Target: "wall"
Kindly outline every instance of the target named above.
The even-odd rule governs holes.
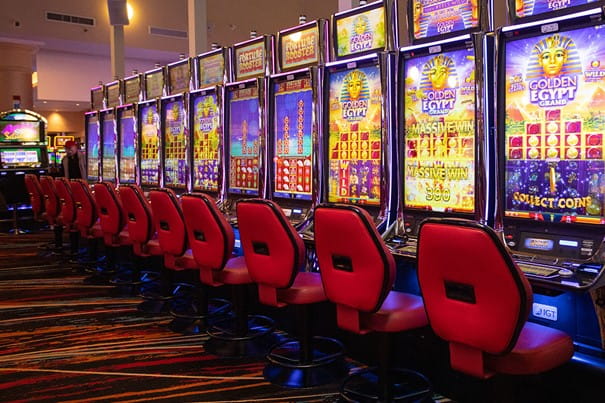
[[[66,112],[44,111],[36,111],[48,120],[47,133],[66,133],[70,135],[74,135],[76,137],[84,138],[84,120],[82,112]]]

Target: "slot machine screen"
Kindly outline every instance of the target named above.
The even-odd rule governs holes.
[[[103,86],[99,86],[91,89],[91,104],[92,110],[99,110],[104,108],[103,101],[104,103],[104,90]]]
[[[509,8],[514,20],[528,18],[536,16],[542,16],[545,14],[557,13],[555,12],[560,11],[570,12],[569,8],[580,8],[587,5],[590,6],[591,3],[598,3],[598,0],[564,0],[560,1],[550,0],[509,0]]]
[[[404,204],[406,208],[445,212],[472,213],[475,208],[475,78],[475,70],[474,51],[472,47],[419,57],[406,60],[404,70],[405,78],[404,117],[405,115]]]
[[[4,143],[21,142],[39,142],[43,140],[40,137],[40,121],[22,121],[4,120],[0,122],[0,142]]]
[[[605,224],[605,161],[603,157],[605,150],[605,63],[605,43],[601,38],[604,26],[596,25],[562,32],[506,41],[505,46],[504,97],[505,215],[510,217],[561,223]]]
[[[16,149],[0,149],[0,166],[4,169],[33,168],[38,168],[42,166],[41,148],[18,148]]]
[[[185,92],[189,90],[190,78],[190,67],[188,59],[168,66],[168,72],[170,92],[171,95]]]
[[[328,161],[329,166],[328,201],[380,206],[382,178],[382,90],[379,65],[370,65],[358,68],[329,72],[329,128]]]
[[[450,34],[459,33],[477,28],[479,25],[481,1],[476,0],[411,0],[412,20],[409,25],[412,30],[413,39],[418,40]]]
[[[88,181],[97,181],[99,177],[99,165],[100,131],[100,127],[97,115],[92,116],[87,116],[86,139],[87,169]]]
[[[116,161],[115,157],[117,133],[116,132],[116,125],[115,116],[113,112],[102,115],[102,142],[103,146],[102,153],[102,176],[104,181],[114,182],[116,175]]]
[[[258,86],[239,89],[232,89],[228,92],[230,149],[229,192],[234,193],[253,195],[258,195],[259,181],[259,173],[260,139]]]
[[[140,165],[141,185],[146,186],[159,186],[159,170],[160,162],[159,151],[160,135],[158,111],[157,104],[153,101],[152,103],[142,104],[139,107],[139,125],[141,133],[140,136]]]
[[[193,122],[193,189],[214,192],[219,192],[219,171],[220,167],[219,152],[220,143],[219,118],[219,112],[218,99],[215,92],[193,95],[192,106]]]
[[[313,92],[310,78],[306,77],[288,81],[274,83],[275,102],[274,131],[275,135],[274,144],[274,173],[273,192],[275,197],[292,198],[311,200],[312,194],[313,173],[312,138],[312,124]]]
[[[199,88],[203,88],[215,85],[219,85],[223,83],[225,70],[225,59],[223,51],[221,49],[220,53],[213,54],[211,55],[198,57]]]
[[[117,82],[110,83],[106,85],[106,93],[107,107],[110,108],[118,106],[121,104],[120,99],[120,81],[115,81]]]
[[[185,118],[184,101],[182,97],[165,101],[162,112],[164,121],[163,129],[164,141],[164,183],[166,187],[181,188],[187,187],[187,142],[185,130]]]
[[[120,124],[120,161],[119,159],[120,168],[119,175],[120,183],[135,183],[135,139],[136,131],[134,111],[133,109],[125,109],[120,115],[119,126]]]
[[[317,24],[309,28],[282,35],[280,35],[280,63],[282,70],[289,70],[319,63],[320,53],[320,40],[319,27]]]
[[[164,70],[157,70],[157,71],[145,73],[145,87],[146,99],[149,100],[154,98],[158,98],[163,96],[164,79]]]
[[[124,79],[124,104],[135,103],[140,100],[141,82],[141,78],[140,75],[138,75]]]
[[[243,80],[249,78],[261,76],[265,74],[265,66],[266,52],[264,38],[259,36],[259,39],[248,45],[235,47],[235,77],[237,81]]]
[[[385,25],[385,8],[380,1],[380,7],[371,7],[369,10],[335,18],[335,25],[336,55],[337,59],[366,54],[373,51],[385,49],[387,44],[387,33]]]

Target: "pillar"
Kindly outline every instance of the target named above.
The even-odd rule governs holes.
[[[189,56],[193,57],[208,50],[207,41],[207,0],[187,0],[188,20],[188,32],[189,52]]]
[[[0,111],[5,111],[13,108],[13,98],[16,97],[20,98],[20,107],[23,109],[33,109],[33,103],[34,93],[32,85],[32,77],[34,62],[34,58],[39,48],[43,44],[32,41],[14,40],[7,38],[2,38],[0,41],[0,66]]]
[[[124,25],[110,25],[110,32],[111,34],[110,39],[111,65],[112,79],[119,78],[119,79],[124,78],[125,67],[124,56]]]

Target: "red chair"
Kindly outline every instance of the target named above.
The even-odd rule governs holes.
[[[79,252],[79,233],[76,224],[76,206],[69,180],[63,177],[55,178],[55,186],[61,208],[60,213],[57,217],[57,221],[58,225],[62,225],[64,230],[69,231],[70,241],[70,256],[76,256]]]
[[[298,341],[289,339],[272,347],[267,356],[269,362],[264,371],[264,378],[275,384],[291,387],[310,387],[330,383],[345,374],[342,358],[344,350],[342,344],[333,339],[321,337],[312,338],[310,322],[310,305],[327,301],[319,273],[301,271],[306,265],[306,250],[304,242],[278,205],[270,200],[254,199],[239,202],[237,206],[237,216],[241,243],[249,273],[253,281],[257,283],[260,303],[275,307],[282,307],[293,304],[297,308],[300,337]]]
[[[96,265],[98,262],[98,243],[99,239],[103,238],[103,234],[98,217],[96,204],[88,183],[84,180],[80,179],[71,179],[70,184],[76,208],[76,220],[75,225],[80,233],[80,237],[87,240],[88,257],[87,260],[81,260],[80,263],[87,265]]]
[[[419,296],[392,291],[395,275],[395,262],[378,233],[369,214],[361,208],[350,205],[323,205],[316,208],[314,225],[316,248],[324,289],[329,300],[336,304],[337,324],[341,328],[357,334],[378,332],[380,337],[378,372],[378,385],[367,379],[370,371],[361,371],[349,376],[341,386],[340,393],[344,399],[357,401],[377,400],[384,401],[411,399],[431,396],[431,388],[425,377],[413,371],[390,369],[390,334],[427,326],[427,320],[422,301]]]
[[[34,216],[35,220],[44,220],[44,197],[43,193],[38,177],[34,174],[26,174],[24,179],[26,188],[29,194],[30,202]]]
[[[56,191],[54,180],[51,176],[42,175],[40,178],[40,183],[44,199],[44,207],[46,219],[50,227],[53,229],[55,237],[55,251],[58,253],[62,252],[63,246],[63,237],[62,226],[57,224],[57,218],[60,213],[60,205],[59,198]]]
[[[217,287],[224,284],[232,286],[233,303],[235,320],[227,319],[215,322],[208,332],[210,338],[205,346],[208,351],[223,356],[241,356],[264,355],[273,341],[271,333],[274,325],[272,320],[263,316],[248,314],[246,299],[247,286],[254,283],[248,272],[244,257],[236,257],[232,255],[235,239],[233,230],[212,198],[204,194],[196,193],[182,196],[182,206],[193,255],[200,269],[200,278],[203,284]]]
[[[418,276],[430,325],[437,335],[449,343],[451,365],[454,369],[479,378],[488,378],[498,373],[521,375],[535,374],[547,371],[568,361],[573,356],[573,343],[568,335],[558,330],[533,323],[526,322],[532,302],[532,290],[526,278],[513,261],[497,234],[490,228],[472,221],[456,219],[430,219],[420,226],[418,248]]]

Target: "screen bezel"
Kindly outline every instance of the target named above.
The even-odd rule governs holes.
[[[191,69],[191,58],[185,58],[187,59],[180,60],[176,62],[171,63],[166,66],[167,90],[168,91],[167,95],[170,96],[181,94],[189,91],[191,86],[191,76],[192,78]],[[175,89],[174,84],[171,79],[170,73],[175,69],[181,68],[186,65],[187,66],[186,70],[187,74],[187,87],[182,89]]]
[[[144,90],[143,89],[144,99],[147,100],[161,98],[165,94],[167,82],[166,84],[166,71],[164,67],[160,67],[158,68],[147,71],[143,74],[143,83],[142,83]],[[153,75],[160,73],[162,77],[162,83],[161,94],[151,97],[149,95],[148,82],[148,78]]]
[[[168,187],[172,189],[188,189],[189,183],[191,176],[190,163],[187,156],[191,153],[188,129],[188,113],[185,94],[178,94],[164,97],[160,101],[160,109],[159,113],[160,119],[160,127],[161,167],[161,173],[162,183],[164,187]],[[166,149],[165,151],[166,143],[166,113],[167,111],[165,105],[174,102],[179,102],[182,104],[183,112],[183,121],[185,144],[185,179],[186,183],[170,184],[165,184],[166,172]]]
[[[605,20],[602,13],[567,17],[562,17],[555,20],[559,25],[559,30],[543,34],[542,27],[545,23],[550,24],[550,20],[543,22],[535,22],[527,26],[519,27],[512,26],[505,29],[500,29],[498,35],[499,48],[497,66],[505,66],[506,58],[506,47],[508,42],[522,40],[550,34],[578,30],[600,25],[605,28]],[[498,194],[498,215],[500,220],[505,223],[514,223],[520,226],[533,226],[545,229],[549,227],[571,230],[577,229],[595,231],[601,231],[605,228],[605,224],[598,224],[571,222],[572,223],[543,221],[528,218],[507,216],[505,189],[506,179],[506,163],[505,152],[506,148],[505,119],[498,119],[497,128],[497,145],[499,150],[497,156],[499,189],[503,189]],[[497,113],[502,117],[506,108],[506,68],[498,68],[497,83]]]
[[[137,141],[137,145],[135,154],[137,158],[136,170],[137,174],[137,181],[141,186],[148,187],[156,187],[160,186],[162,172],[163,172],[162,164],[163,160],[163,151],[161,141],[161,129],[159,121],[160,119],[160,106],[157,99],[154,99],[142,102],[137,105],[136,118]],[[157,182],[143,182],[143,177],[141,172],[142,166],[142,137],[143,133],[142,126],[144,117],[141,116],[142,111],[148,106],[156,106],[156,113],[158,121],[157,129],[158,149],[158,159]]]
[[[399,108],[398,113],[402,128],[398,137],[399,159],[403,166],[398,167],[402,183],[399,196],[404,214],[414,215],[458,217],[471,219],[475,217],[482,199],[480,194],[479,175],[480,166],[478,162],[480,157],[480,143],[479,138],[480,134],[477,123],[477,106],[478,100],[475,93],[475,108],[476,112],[475,119],[474,153],[475,164],[474,181],[474,209],[468,212],[456,211],[437,211],[426,208],[415,208],[406,206],[405,195],[405,167],[407,151],[405,132],[405,79],[400,79],[398,84],[399,104],[403,106]],[[475,56],[477,52],[471,41],[470,36],[465,36],[465,39],[440,44],[441,48],[440,52],[431,53],[431,48],[435,45],[429,45],[411,50],[404,50],[400,51],[399,66],[400,75],[404,74],[407,61],[422,57],[441,54],[466,49],[472,49]],[[409,58],[405,56],[412,53]],[[476,73],[476,77],[480,76]]]
[[[117,164],[117,174],[118,182],[132,184],[137,183],[137,141],[138,137],[137,128],[137,120],[136,109],[133,103],[116,109],[117,152],[116,150]],[[133,139],[134,147],[135,151],[134,156],[135,164],[132,178],[128,179],[122,179],[122,127],[121,122],[123,117],[123,113],[132,111],[134,122],[134,129],[135,131]]]
[[[100,171],[100,167],[102,148],[99,143],[102,141],[101,134],[101,123],[98,110],[91,112],[85,113],[85,127],[86,149],[86,158],[87,176],[87,180],[91,182],[95,182],[99,181],[101,172]],[[89,142],[89,131],[88,129],[90,121],[93,117],[97,122],[98,139],[97,146],[98,153],[97,157],[97,168],[98,176],[91,176],[90,173],[89,166],[90,166],[89,162],[92,146]]]
[[[605,6],[605,1],[600,0],[589,3],[569,7],[562,10],[556,10],[548,12],[536,14],[528,17],[516,17],[515,0],[507,0],[507,7],[509,20],[512,25],[534,22],[546,19],[557,17],[563,15],[567,15],[592,9]]]

